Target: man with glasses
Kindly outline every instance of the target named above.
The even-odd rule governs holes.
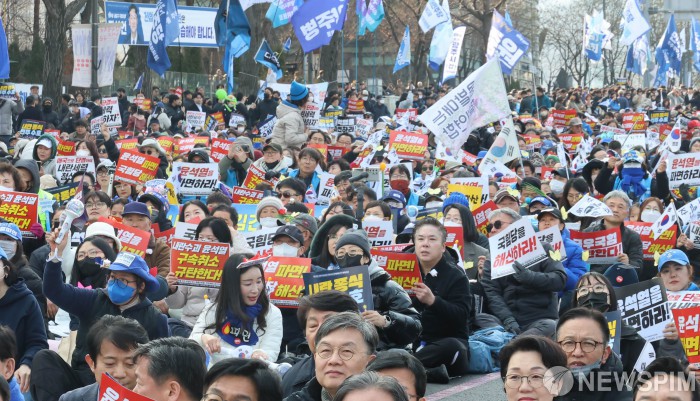
[[[415,224],[413,235],[414,248],[407,248],[406,252],[414,252],[418,259],[422,282],[416,283],[413,289],[415,296],[413,303],[414,308],[420,312],[423,331],[413,347],[416,356],[427,370],[428,380],[434,383],[448,383],[450,376],[459,376],[465,374],[468,368],[468,318],[471,313],[471,293],[468,280],[463,269],[454,264],[454,260],[459,260],[456,252],[445,246],[447,235],[446,229],[436,218],[426,217]]]
[[[501,321],[504,328],[514,334],[552,336],[558,314],[558,299],[557,292],[564,290],[566,282],[567,275],[561,262],[548,258],[531,266],[525,267],[516,261],[513,265],[516,274],[492,279],[491,274],[491,261],[487,259],[484,263],[482,285],[492,313]],[[506,207],[492,212],[489,217],[490,237],[508,229],[511,224],[521,219],[519,214]],[[544,251],[549,253],[553,248],[548,244],[543,242]],[[492,254],[497,250],[491,249]]]
[[[254,359],[241,359],[233,358],[216,363],[207,373],[204,380],[204,395],[200,401],[278,401],[282,399],[282,390],[279,376],[269,369],[265,362]]]
[[[345,379],[351,376],[362,372],[375,357],[375,353],[378,342],[378,335],[374,325],[360,317],[356,312],[342,312],[327,318],[320,326],[316,334],[314,359],[315,367],[315,377],[310,380],[303,389],[287,397],[284,401],[319,401],[333,399],[338,389]]]

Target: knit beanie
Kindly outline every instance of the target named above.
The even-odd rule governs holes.
[[[273,196],[264,197],[258,204],[256,211],[256,218],[259,222],[260,213],[265,207],[272,206],[277,210],[284,208],[282,201],[278,198]]]
[[[352,229],[347,229],[340,239],[337,240],[335,247],[336,253],[342,246],[350,244],[355,245],[361,248],[365,256],[371,256],[370,249],[371,248],[367,234],[363,229],[354,229],[350,228]]]
[[[449,206],[453,204],[460,204],[468,208],[470,208],[469,200],[464,194],[456,192],[452,192],[443,202],[443,212]]]

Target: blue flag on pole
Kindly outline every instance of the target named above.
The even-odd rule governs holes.
[[[497,56],[504,74],[510,75],[518,62],[526,53],[529,49],[530,43],[528,39],[518,31],[513,28],[504,17],[494,9],[492,17],[492,23],[487,44],[487,48],[486,57],[490,59]]]
[[[384,18],[385,14],[382,0],[370,0],[365,13],[364,20],[365,27],[371,32],[374,32]]]
[[[291,48],[292,43],[291,38],[292,37],[288,37],[286,41],[284,43],[283,48],[285,52],[288,52]]]
[[[660,69],[669,70],[676,75],[680,75],[682,52],[680,38],[676,29],[675,18],[673,14],[671,14],[664,34],[656,49],[656,62]]]
[[[142,73],[135,84],[133,90],[141,90],[143,82],[144,74]]]
[[[229,42],[229,45],[226,47],[224,57],[222,62],[224,70],[227,75],[227,92],[232,94],[234,85],[234,61],[236,57],[232,45],[233,42]]]
[[[636,39],[633,44],[629,48],[626,63],[626,69],[631,72],[641,76],[647,71],[647,62],[649,55],[648,35],[645,34]]]
[[[410,65],[411,56],[410,35],[410,30],[407,24],[405,31],[397,56],[394,67],[393,72],[394,73],[409,65]]]
[[[513,28],[513,24],[506,5],[506,9],[503,18],[508,27]]]
[[[250,33],[250,26],[239,0],[222,0],[215,18],[215,31],[218,45],[228,47],[235,57],[239,57],[249,49],[251,40]],[[228,11],[225,9],[228,2]]]
[[[700,72],[700,23],[692,16],[691,23],[691,27],[690,48],[693,53],[692,58],[692,62],[694,67],[696,71]]]
[[[343,27],[348,6],[348,0],[309,0],[304,3],[292,17],[291,20],[295,33],[305,54],[322,46],[329,44],[335,31],[341,31]]]
[[[356,13],[358,17],[358,34],[362,36],[365,34],[366,30],[365,15],[367,11],[367,7],[366,0],[356,0]]]
[[[283,71],[280,64],[276,54],[273,52],[266,39],[263,39],[259,48],[255,56],[255,61],[265,66],[274,71],[278,80],[283,76]]]
[[[148,66],[162,77],[171,66],[171,64],[166,50],[168,45],[175,41],[179,36],[179,19],[177,7],[175,0],[158,0],[153,18],[153,25],[150,38],[147,61]]]
[[[0,79],[9,79],[10,73],[10,63],[8,47],[6,33],[5,34],[2,18],[0,18]]]
[[[292,16],[298,9],[303,4],[303,0],[274,0],[271,4],[266,14],[266,18],[272,22],[273,28],[276,28],[288,24]]]

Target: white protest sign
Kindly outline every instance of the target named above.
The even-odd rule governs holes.
[[[689,236],[689,240],[692,241],[695,249],[700,249],[700,221],[697,221],[690,223],[689,228],[690,235]]]
[[[271,252],[273,244],[272,238],[278,229],[274,227],[272,228],[261,228],[255,231],[246,233],[242,233],[253,252],[256,256],[263,256],[268,254]]]
[[[614,135],[614,140],[619,141],[622,145],[622,154],[626,153],[633,148],[639,146],[646,149],[646,135],[639,133],[640,134],[618,135]]]
[[[429,0],[419,20],[419,25],[424,34],[428,31],[441,23],[448,21],[450,17],[446,10],[440,5],[439,1],[435,0]]]
[[[320,117],[320,106],[316,104],[308,101],[303,110],[301,110],[301,114],[304,121],[304,125],[308,128],[318,128],[319,121]]]
[[[700,152],[697,153],[681,154],[680,155],[671,153],[666,161],[667,165],[667,172],[669,181],[669,185],[671,189],[679,188],[683,183],[692,186],[696,186],[700,185]]]
[[[195,240],[196,234],[196,229],[198,224],[183,222],[178,222],[175,226],[174,238],[177,238],[191,240]]]
[[[511,178],[516,179],[518,178],[517,174],[508,168],[502,163],[498,161],[490,163],[484,163],[483,160],[479,167],[479,171],[483,174],[481,175],[486,177],[507,178]]]
[[[692,221],[700,220],[700,198],[696,198],[696,199],[677,210],[677,215],[680,219],[683,224],[687,224]]]
[[[70,181],[74,173],[81,172],[89,172],[95,175],[95,166],[93,156],[56,156],[56,174],[59,183],[65,183]]]
[[[328,205],[333,197],[337,196],[337,192],[334,185],[334,175],[327,172],[324,172],[319,175],[320,183],[319,188],[319,192],[316,204],[319,205]]]
[[[103,123],[111,127],[118,127],[122,126],[122,120],[117,97],[111,97],[107,98],[103,98],[101,105],[103,112]]]
[[[559,227],[555,225],[551,227],[537,232],[537,237],[540,242],[545,243],[543,242],[549,243],[552,247],[555,254],[558,252],[561,258],[559,260],[563,261],[567,257],[565,248]]]
[[[175,162],[173,165],[173,170],[171,178],[176,190],[179,194],[195,196],[203,196],[210,195],[218,182],[219,171],[217,163],[195,163]]]
[[[606,216],[610,216],[613,214],[609,207],[602,202],[587,194],[577,202],[568,212],[580,217],[590,217],[597,218]]]
[[[642,282],[621,287],[615,289],[618,305],[617,309],[621,311],[623,323],[624,323],[637,329],[641,337],[652,342],[664,338],[663,331],[667,323],[672,320],[668,307],[666,292],[662,284],[661,278],[657,277]]]
[[[235,127],[240,124],[244,125],[245,126],[247,125],[245,117],[239,114],[235,113],[231,113],[230,115],[229,122],[229,127]]]
[[[700,292],[694,291],[667,291],[667,294],[669,309],[673,315],[673,309],[683,309],[700,306]]]
[[[411,181],[411,190],[417,194],[418,196],[422,196],[426,194],[430,190],[430,186],[436,177],[435,174],[431,174],[424,177],[420,176]]]
[[[355,124],[358,136],[363,138],[367,138],[369,134],[373,127],[373,119],[367,119],[356,117]]]
[[[192,111],[187,111],[186,116],[186,122],[188,127],[191,132],[197,129],[201,129],[204,126],[206,118],[206,112]]]
[[[367,234],[371,247],[389,245],[393,244],[393,225],[392,221],[387,221],[381,220],[379,221],[364,221],[362,225]]]
[[[269,138],[272,134],[273,128],[277,121],[277,117],[271,117],[262,124],[258,124],[259,135],[264,139],[265,139]]]
[[[96,136],[100,136],[101,130],[101,125],[103,124],[104,120],[103,116],[97,116],[99,117],[92,118],[90,122],[90,131],[92,135]]]
[[[513,263],[517,261],[527,268],[546,259],[547,255],[534,230],[529,220],[525,219],[520,219],[507,227],[506,229],[489,238],[489,244],[491,259],[491,278],[493,279],[507,276],[515,273]]]

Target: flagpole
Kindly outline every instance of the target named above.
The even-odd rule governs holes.
[[[358,38],[360,34],[356,33],[355,44],[355,65],[356,63],[355,70],[355,74],[356,88],[359,88],[358,70],[359,64]]]
[[[376,37],[376,30],[372,33],[373,41],[373,48],[374,62],[372,63],[373,75],[373,82],[375,89],[375,94],[373,95],[377,96],[378,94],[377,84],[376,71],[377,58]]]
[[[345,75],[344,62],[344,36],[341,31],[341,78],[341,87],[343,86],[344,82]],[[342,91],[344,88],[340,90]]]

